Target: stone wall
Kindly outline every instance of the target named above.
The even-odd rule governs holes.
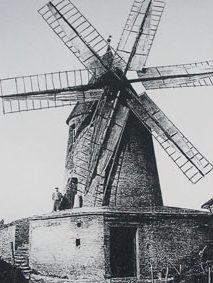
[[[115,180],[112,184],[110,204],[112,206],[130,207],[153,206],[162,206],[163,204],[157,168],[153,144],[152,137],[146,128],[138,122],[138,121],[132,114],[128,121],[120,147],[125,147],[125,153],[119,177],[118,174],[118,164],[115,164],[114,172],[115,176],[114,175]],[[116,179],[119,178],[118,187]],[[115,170],[117,166],[117,170]]]
[[[5,227],[0,229],[0,258],[1,258],[7,262],[12,263],[13,261],[11,245],[15,248],[15,232],[16,226],[14,225],[6,225]]]
[[[29,219],[22,219],[16,222],[16,226],[15,243],[15,249],[16,249],[24,244],[28,244],[29,242]]]
[[[14,250],[18,248],[20,246],[29,242],[29,219],[21,219],[8,224],[6,224],[0,228],[0,257],[6,261],[8,262],[12,262],[12,253],[11,244]]]
[[[140,247],[141,255],[140,254],[141,262],[141,269],[146,269],[151,264],[146,260],[151,257],[153,268],[160,270],[169,266],[173,266],[177,268],[181,265],[185,269],[189,269],[194,265],[199,265],[199,251],[211,242],[213,243],[213,225],[211,230],[205,226],[205,219],[191,218],[178,218],[176,219],[164,219],[151,221],[146,221],[143,226],[139,228]]]
[[[122,209],[102,208],[89,208],[75,209],[39,217],[32,220],[30,228],[30,267],[42,274],[67,278],[73,282],[85,282],[89,283],[98,282],[114,282],[118,283],[129,282],[140,282],[146,278],[150,279],[151,269],[151,264],[155,275],[164,269],[169,268],[169,275],[174,274],[175,268],[179,270],[180,264],[183,271],[191,271],[200,264],[199,251],[203,249],[205,245],[213,244],[213,215],[197,211],[163,207],[155,207],[154,209],[146,208],[126,210]],[[131,227],[136,231],[135,246],[137,270],[135,276],[130,279],[124,279],[112,278],[110,258],[110,233],[111,229],[116,227]]]
[[[102,185],[99,186],[99,189],[96,189],[97,184],[102,184],[104,179],[97,181],[99,177],[93,178],[89,192],[83,196],[83,200],[84,206],[101,206],[104,197],[104,205],[117,206],[139,207],[144,206],[159,206],[163,204],[155,156],[152,137],[148,130],[138,121],[133,114],[130,114],[123,135],[120,145],[115,158],[115,162],[111,171],[112,162],[114,162],[114,156],[111,160],[107,166],[102,173],[107,181],[108,173],[112,173],[105,193],[97,194],[97,200],[95,190],[102,192]],[[80,116],[73,118],[69,121],[69,132],[68,145],[65,170],[66,178],[73,177],[78,177],[78,189],[84,193],[89,168],[91,153],[97,147],[91,148],[91,139],[93,135],[93,129],[80,126],[80,131],[78,128],[84,116]],[[74,133],[79,131],[79,135],[74,146]],[[99,161],[103,164],[103,160],[109,155],[102,153],[102,157]],[[119,165],[121,161],[121,155],[125,151],[121,169]],[[109,146],[113,139],[108,137],[110,139],[104,142]],[[117,120],[121,122],[121,118],[118,114]],[[75,130],[71,127],[75,124]],[[107,146],[105,144],[102,149]]]
[[[108,247],[110,245],[109,241],[110,227],[120,226],[121,227],[137,227],[137,233],[136,242],[137,272],[139,278],[143,278],[150,277],[151,272],[150,267],[157,273],[169,267],[170,272],[174,272],[175,268],[179,269],[180,265],[183,271],[185,270],[192,271],[195,266],[199,266],[200,262],[199,251],[204,248],[205,245],[213,245],[213,217],[196,214],[172,213],[155,214],[132,216],[125,216],[105,218],[105,241]],[[106,249],[106,275],[110,278],[109,248]]]
[[[50,218],[31,221],[30,234],[30,267],[45,275],[50,275],[68,278],[81,281],[81,278],[87,278],[93,280],[100,280],[103,278],[105,265],[104,261],[103,218],[102,216],[77,216],[58,218],[50,214]]]

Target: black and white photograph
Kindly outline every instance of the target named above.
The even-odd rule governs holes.
[[[213,91],[213,2],[209,0],[15,0],[0,0],[0,133],[0,283],[213,283]]]

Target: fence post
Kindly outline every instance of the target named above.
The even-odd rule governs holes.
[[[15,261],[14,252],[14,247],[13,242],[10,242],[11,250],[12,260],[12,264],[15,265]]]
[[[166,270],[165,283],[167,282],[167,281],[169,269],[168,266]]]
[[[152,264],[150,262],[151,272],[151,282],[154,283],[153,269]]]

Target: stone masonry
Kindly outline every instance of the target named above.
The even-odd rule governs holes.
[[[193,210],[166,207],[135,209],[126,210],[122,209],[104,208],[83,208],[64,211],[49,215],[39,216],[31,220],[30,233],[30,264],[31,268],[36,270],[43,275],[56,276],[60,278],[66,278],[73,282],[91,283],[98,282],[116,282],[120,283],[127,282],[142,282],[146,278],[150,278],[150,261],[155,274],[169,267],[168,269],[177,268],[181,265],[184,270],[192,270],[193,266],[199,264],[199,252],[205,245],[209,245],[213,243],[213,219],[212,214]],[[119,279],[113,277],[112,270],[112,264],[110,255],[113,251],[111,250],[110,235],[115,227],[130,228],[134,228],[136,232],[135,245],[135,275],[127,280],[124,278]]]

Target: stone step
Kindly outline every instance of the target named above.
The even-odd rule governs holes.
[[[15,262],[16,265],[20,267],[24,267],[29,266],[28,263],[29,262]]]
[[[14,255],[14,258],[19,260],[23,259],[27,259],[30,257],[26,255]]]
[[[24,268],[29,268],[29,265],[27,264],[23,265],[14,263],[16,264],[14,265],[21,269],[23,268],[26,269]]]
[[[15,250],[22,251],[28,251],[29,249],[29,247],[25,247],[21,246],[19,247]]]
[[[30,252],[27,250],[22,250],[22,251],[18,249],[18,250],[15,251],[15,253],[22,254],[28,254]]]
[[[29,248],[29,244],[22,244],[22,245],[17,248],[22,250],[23,249],[28,249]]]
[[[30,270],[29,266],[19,266],[19,270],[20,269],[24,272],[30,272],[31,268]]]
[[[14,255],[17,256],[30,256],[28,255],[30,254],[26,253],[15,252]]]
[[[14,255],[19,256],[29,256],[29,254],[27,253],[21,253],[17,252],[19,253],[15,252]]]
[[[15,260],[15,265],[21,270],[27,280],[28,278],[29,280],[30,276],[31,270],[29,266],[29,245],[27,244],[25,244],[17,248],[17,250],[15,250],[14,258]]]
[[[15,258],[15,262],[28,262],[29,259],[27,258],[19,258],[21,257],[17,258],[15,256],[14,260]]]
[[[25,252],[16,250],[15,253],[15,254],[20,255],[28,255],[30,253],[27,251]]]
[[[21,263],[25,260],[22,259],[15,259],[15,263]]]
[[[24,261],[28,259],[28,257],[24,257],[18,256],[19,257],[15,256],[14,257],[15,261],[20,261],[18,262],[23,261]]]

